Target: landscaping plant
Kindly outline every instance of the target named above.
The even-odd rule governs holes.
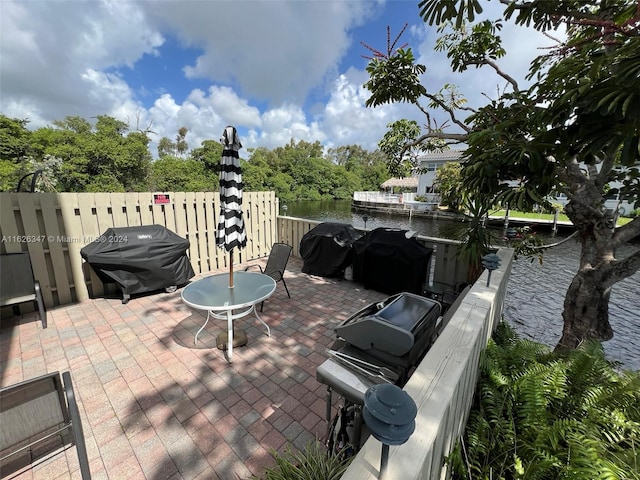
[[[284,454],[276,451],[271,452],[277,465],[266,469],[260,480],[337,480],[341,478],[353,457],[331,454],[321,442],[317,441],[308,445],[304,451],[293,452],[289,447]]]
[[[502,323],[481,358],[480,374],[473,405],[463,438],[447,460],[455,479],[640,479],[640,372],[616,370],[616,364],[606,361],[600,344],[595,342],[581,345],[577,350],[554,354],[547,346],[518,338],[511,328]]]

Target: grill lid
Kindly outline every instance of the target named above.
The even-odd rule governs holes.
[[[387,300],[369,306],[354,315],[335,328],[336,335],[343,339],[349,344],[373,354],[377,351],[400,357],[411,353],[416,344],[423,344],[419,340],[423,335],[432,335],[430,324],[435,328],[436,321],[440,314],[440,304],[433,300],[406,292],[389,297]]]

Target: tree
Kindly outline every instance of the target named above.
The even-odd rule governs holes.
[[[204,163],[206,169],[213,172],[218,173],[222,156],[223,146],[219,141],[209,140],[205,140],[201,142],[201,147],[192,149],[189,155],[191,159]]]
[[[463,194],[461,173],[462,169],[462,165],[457,162],[449,162],[436,170],[436,175],[435,184],[440,195],[442,204],[447,205],[452,211],[458,211],[464,199]]]
[[[26,127],[28,120],[11,118],[4,115],[0,114],[0,191],[10,191],[15,189],[21,176],[29,172],[28,170],[29,166],[26,160],[31,153],[31,133]]]
[[[622,181],[621,193],[638,201],[640,190],[640,10],[637,2],[629,0],[499,0],[504,7],[501,20],[471,23],[482,10],[481,0],[422,0],[419,5],[422,18],[431,25],[440,25],[441,36],[435,47],[447,52],[453,70],[459,73],[470,67],[488,69],[507,85],[503,92],[478,109],[467,107],[454,86],[447,85],[438,92],[432,92],[422,85],[417,75],[390,75],[388,70],[420,71],[409,51],[389,43],[386,54],[374,50],[375,58],[368,69],[370,79],[365,86],[373,93],[366,104],[373,106],[391,102],[409,102],[425,114],[426,124],[418,136],[397,139],[400,146],[391,162],[401,165],[413,159],[404,153],[416,148],[431,148],[434,140],[466,144],[463,171],[464,185],[478,198],[487,198],[494,202],[505,201],[521,209],[545,202],[545,196],[555,190],[566,193],[570,200],[565,210],[575,227],[580,249],[580,266],[567,291],[562,313],[564,325],[558,348],[574,348],[588,339],[607,340],[614,334],[609,323],[608,307],[611,287],[640,270],[640,248],[625,258],[616,258],[616,247],[640,235],[640,217],[616,229],[615,213],[603,208],[609,184],[615,180]],[[504,53],[498,33],[506,20],[547,33],[560,25],[568,25],[566,41],[531,63],[528,79],[533,84],[525,89],[497,63]],[[431,112],[438,108],[448,115],[450,127],[435,124]]]
[[[186,136],[189,130],[185,127],[181,127],[178,132],[176,139],[176,151],[179,157],[184,157],[188,149],[188,144],[186,140]]]
[[[162,137],[158,143],[157,150],[159,159],[167,156],[175,156],[177,152],[176,144],[171,141],[168,137]]]
[[[172,191],[176,192],[211,191],[218,190],[218,179],[216,175],[206,171],[205,165],[201,162],[191,159],[183,159],[169,156],[165,156],[153,162],[150,169],[149,182],[149,186],[152,191]]]

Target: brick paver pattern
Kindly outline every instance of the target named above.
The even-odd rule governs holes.
[[[315,370],[327,357],[325,351],[336,339],[332,328],[363,307],[387,296],[346,280],[322,278],[301,273],[302,260],[291,257],[285,276],[292,299],[288,298],[281,282],[273,296],[266,301],[261,316],[271,328],[272,336],[268,337],[263,326],[251,315],[236,321],[235,326],[246,331],[249,343],[234,350],[234,362],[229,365],[223,351],[216,348],[216,335],[227,328],[224,321],[210,321],[194,346],[194,336],[207,314],[187,307],[180,298],[180,290],[133,297],[126,305],[117,298],[98,298],[48,310],[49,326],[44,331],[35,313],[3,319],[0,335],[0,385],[5,386],[50,372],[70,370],[82,418],[92,479],[190,479],[233,480],[260,476],[266,467],[274,465],[271,450],[301,449],[325,435],[325,386],[316,381]],[[71,448],[30,468],[14,478],[46,480],[80,478],[76,450]],[[265,265],[266,258],[249,263]],[[236,272],[248,265],[235,265]]]

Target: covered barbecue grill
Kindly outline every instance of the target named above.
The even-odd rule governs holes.
[[[401,292],[421,293],[427,277],[430,259],[433,250],[424,246],[416,238],[409,236],[408,230],[393,229],[381,227],[373,230],[354,242],[353,247],[354,254],[353,265],[353,272],[354,280],[363,283],[366,288],[389,294],[395,294]]]
[[[186,253],[190,242],[160,225],[108,228],[98,239],[81,249],[81,254],[104,283],[116,283],[122,290],[124,304],[130,299],[130,295],[168,289],[186,284],[195,275]]]
[[[302,238],[300,244],[300,255],[303,260],[302,273],[327,277],[342,277],[346,268],[352,264],[353,254],[352,245],[362,235],[351,225],[342,223],[326,222],[318,225],[305,234]]]
[[[364,396],[368,388],[376,384],[391,383],[403,388],[412,371],[420,362],[439,334],[442,323],[440,302],[407,292],[403,292],[365,307],[335,327],[337,340],[328,352],[329,358],[316,369],[316,376],[319,382],[327,385],[327,423],[332,426],[331,417],[332,391],[336,391],[344,400],[344,408],[353,413],[352,427],[355,437],[350,440],[356,450],[361,444],[362,418],[360,408],[364,403]],[[326,436],[332,436],[329,427]]]

